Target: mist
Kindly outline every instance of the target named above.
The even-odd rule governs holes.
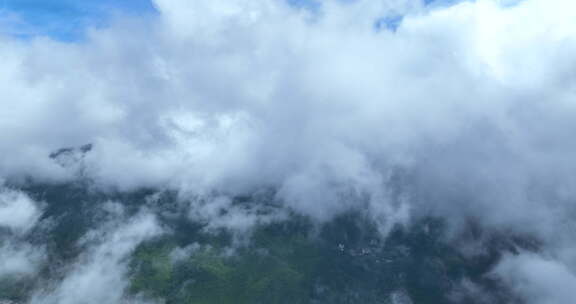
[[[0,195],[0,274],[34,275],[46,257],[41,246],[26,239],[53,224],[45,219],[44,204],[22,190],[30,183],[59,185],[81,180],[94,192],[114,194],[150,189],[160,193],[176,193],[179,211],[167,211],[151,197],[139,212],[125,212],[122,201],[108,202],[101,216],[107,219],[83,236],[85,252],[63,272],[60,282],[49,282],[31,298],[30,303],[125,303],[126,257],[143,241],[161,234],[164,228],[154,218],[186,210],[186,217],[206,222],[210,230],[225,227],[245,236],[255,225],[277,221],[294,212],[322,225],[349,211],[365,213],[385,239],[397,225],[406,227],[429,214],[447,220],[454,243],[472,221],[488,234],[519,235],[538,243],[538,251],[505,256],[490,274],[509,286],[524,303],[566,303],[576,285],[576,243],[572,236],[576,210],[576,145],[573,140],[576,129],[576,60],[576,4],[568,0],[478,1],[424,3],[416,0],[332,1],[297,6],[276,0],[154,0],[158,14],[142,17],[117,16],[108,27],[89,29],[81,42],[61,42],[45,36],[22,40],[3,33],[0,37],[0,156],[0,178],[6,183]],[[237,207],[232,198],[261,192],[274,206]],[[485,249],[472,246],[469,255],[478,254]]]

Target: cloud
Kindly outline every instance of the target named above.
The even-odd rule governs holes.
[[[19,234],[24,233],[34,226],[38,220],[41,214],[41,210],[38,203],[34,201],[27,195],[19,191],[2,188],[0,188],[0,228],[7,228]]]
[[[573,221],[576,173],[575,151],[574,54],[576,47],[576,9],[569,0],[528,0],[507,6],[491,0],[467,1],[450,6],[428,7],[417,1],[327,1],[314,10],[297,9],[279,0],[218,0],[206,1],[156,0],[158,15],[116,20],[108,27],[90,31],[85,42],[63,43],[44,38],[23,41],[7,36],[0,37],[0,57],[6,59],[0,70],[0,89],[4,93],[0,115],[0,176],[12,181],[69,181],[78,177],[78,167],[100,188],[127,191],[145,187],[179,191],[183,200],[201,197],[225,197],[200,210],[200,216],[213,217],[215,226],[245,227],[257,221],[252,212],[238,211],[222,219],[215,216],[222,207],[231,207],[228,197],[271,188],[276,190],[276,200],[291,209],[321,221],[352,208],[364,209],[388,231],[390,225],[430,212],[458,223],[473,216],[483,227],[525,234],[545,240],[566,232],[565,222]],[[82,266],[49,298],[59,302],[65,293],[83,289],[89,277],[98,277],[130,250],[126,248],[109,263]],[[89,143],[94,148],[79,160],[82,166],[63,166],[47,156],[63,147],[76,147]],[[19,197],[22,222],[12,216],[6,224],[19,228],[37,215],[25,197]],[[403,16],[395,31],[374,29],[375,22],[390,16]],[[121,276],[103,277],[102,290],[120,280]],[[117,300],[121,293],[113,293],[104,302]],[[109,249],[95,249],[94,260]],[[531,281],[532,271],[518,273]]]
[[[28,244],[25,244],[5,241],[0,244],[0,279],[12,276],[27,276],[37,274],[39,267],[45,258],[43,248],[34,247]]]
[[[159,15],[136,20],[118,20],[109,27],[92,31],[86,41],[71,44],[42,39],[23,42],[5,36],[0,51],[8,63],[1,68],[5,106],[0,121],[0,137],[6,157],[0,161],[1,175],[10,178],[30,175],[37,179],[66,180],[76,176],[45,156],[60,148],[93,143],[95,148],[84,159],[87,172],[99,185],[127,190],[142,187],[162,187],[200,193],[215,191],[238,193],[270,186],[279,189],[278,198],[296,210],[324,219],[361,201],[391,214],[398,204],[390,193],[395,191],[392,179],[401,171],[413,177],[407,197],[454,212],[487,214],[488,221],[498,224],[512,217],[522,223],[539,218],[538,212],[518,214],[517,208],[549,211],[551,202],[572,197],[568,184],[575,178],[570,157],[576,148],[569,141],[573,123],[571,57],[574,47],[573,14],[567,1],[528,0],[513,6],[501,6],[495,1],[464,2],[447,7],[428,8],[417,1],[349,2],[327,1],[317,13],[299,10],[281,1],[203,1],[159,0],[155,2]],[[374,30],[374,22],[390,13],[405,16],[395,32]]]
[[[576,283],[576,277],[573,271],[561,262],[529,254],[522,254],[518,256],[510,256],[503,260],[494,272],[498,275],[507,283],[511,285],[516,292],[520,294],[525,303],[536,304],[556,304],[565,303],[571,301]]]
[[[129,282],[125,277],[127,270],[126,261],[131,252],[143,241],[161,233],[161,229],[153,216],[148,214],[140,214],[122,223],[116,222],[110,223],[111,227],[104,224],[100,230],[92,231],[87,234],[84,241],[91,246],[89,247],[60,282],[56,282],[55,288],[48,288],[43,291],[37,291],[30,303],[37,304],[46,304],[57,303],[61,304],[74,303],[122,303],[126,301],[124,292]]]
[[[22,192],[4,187],[1,179],[0,182],[0,279],[28,276],[36,274],[45,259],[45,252],[43,246],[34,246],[24,239],[30,230],[36,226],[42,213],[41,204],[35,201],[26,194]]]

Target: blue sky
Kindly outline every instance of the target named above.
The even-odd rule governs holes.
[[[154,12],[154,8],[150,0],[0,0],[0,16],[5,20],[0,26],[4,27],[3,32],[22,37],[41,35],[48,36],[61,40],[76,40],[81,38],[85,28],[89,26],[102,26],[115,11],[126,14],[150,14]]]

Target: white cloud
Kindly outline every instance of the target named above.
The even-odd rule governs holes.
[[[553,223],[571,218],[576,146],[572,142],[575,125],[573,54],[576,43],[574,3],[567,0],[528,0],[506,7],[492,0],[469,1],[448,7],[426,8],[414,1],[328,1],[316,15],[291,8],[281,1],[261,0],[205,1],[157,0],[159,15],[136,21],[120,20],[105,29],[92,31],[86,42],[60,43],[44,39],[24,41],[1,37],[0,57],[7,59],[0,69],[3,110],[0,114],[0,176],[11,178],[31,175],[38,179],[68,179],[76,176],[46,157],[57,148],[94,143],[94,149],[84,159],[86,171],[99,185],[127,190],[143,186],[175,189],[194,194],[236,194],[264,187],[279,188],[278,198],[291,208],[321,220],[360,204],[382,222],[407,219],[407,213],[432,209],[449,218],[476,216],[487,226],[508,228],[540,235],[554,235],[563,229]],[[390,13],[407,15],[396,32],[374,30],[375,19]]]
[[[56,149],[93,143],[95,148],[80,160],[85,173],[101,187],[128,190],[140,187],[170,188],[192,197],[231,195],[272,187],[278,190],[277,199],[295,210],[323,221],[349,208],[362,207],[387,230],[393,222],[404,222],[412,215],[432,211],[454,221],[473,215],[483,226],[542,238],[573,254],[573,240],[555,237],[571,231],[566,223],[574,221],[576,192],[575,96],[576,2],[568,0],[526,0],[507,6],[495,0],[466,1],[449,7],[425,8],[420,1],[327,1],[317,14],[292,8],[280,0],[156,0],[159,15],[138,20],[118,20],[108,28],[92,31],[85,42],[61,43],[42,38],[25,41],[0,35],[0,155],[0,178],[19,181],[29,176],[42,181],[61,181],[75,178],[78,166],[62,167],[47,156]],[[55,290],[38,296],[33,303],[118,303],[124,294],[123,260],[139,242],[160,232],[153,218],[144,216],[114,230],[98,231],[93,234],[105,239],[90,250]],[[571,270],[559,262],[523,255],[507,259],[496,272],[535,303],[566,303],[574,280]],[[30,230],[42,212],[38,204],[18,191],[2,190],[0,197],[0,225],[21,234]],[[254,211],[232,207],[229,198],[218,198],[196,206],[194,217],[211,219],[211,227],[231,227],[245,230],[260,219]],[[30,271],[31,249],[10,244],[0,248],[0,271]],[[401,14],[406,15],[396,32],[373,29],[378,17]],[[231,211],[222,217],[222,208]]]
[[[41,214],[41,210],[36,202],[24,193],[14,190],[0,188],[0,228],[7,228],[18,233],[24,233],[34,226],[38,220]]]
[[[37,224],[42,212],[41,205],[24,193],[19,191],[10,189],[3,186],[3,182],[0,178],[0,230],[2,234],[0,238],[0,279],[10,276],[28,276],[36,274],[45,258],[43,246],[34,246],[20,238],[28,232]]]
[[[13,275],[20,276],[33,275],[37,273],[38,268],[45,258],[43,249],[38,247],[34,247],[28,244],[9,242],[3,242],[0,246],[0,278]]]
[[[526,303],[535,304],[556,304],[567,303],[572,301],[576,284],[576,277],[573,271],[559,261],[544,258],[529,254],[522,254],[518,256],[510,256],[503,260],[494,272],[499,276],[517,292]]]
[[[114,222],[110,228],[105,225],[100,230],[90,232],[86,237],[86,243],[92,245],[72,268],[62,281],[58,283],[54,289],[39,292],[32,298],[31,303],[37,304],[100,303],[125,303],[125,289],[130,281],[126,279],[126,260],[139,243],[149,238],[160,234],[162,230],[158,225],[154,217],[146,214],[134,217],[123,223]]]

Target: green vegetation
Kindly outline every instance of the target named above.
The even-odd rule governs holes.
[[[12,301],[16,303],[24,303],[28,296],[29,291],[32,287],[34,283],[33,278],[14,275],[9,275],[0,277],[0,299],[4,300],[8,300]]]
[[[518,249],[537,251],[539,246],[528,237],[488,234],[471,222],[469,229],[461,229],[462,235],[448,237],[445,219],[426,217],[416,219],[408,226],[396,226],[385,239],[368,216],[359,212],[348,212],[326,223],[315,223],[303,216],[292,214],[282,221],[257,225],[250,233],[239,236],[234,231],[205,229],[209,223],[190,219],[190,204],[183,204],[174,193],[141,190],[129,193],[103,194],[82,184],[64,185],[33,185],[23,189],[36,200],[46,202],[41,224],[22,237],[21,241],[46,248],[46,259],[35,278],[0,277],[0,299],[25,304],[31,293],[63,278],[69,265],[78,261],[84,251],[82,237],[115,216],[103,211],[102,205],[109,201],[121,201],[127,219],[144,207],[155,214],[158,221],[169,232],[139,245],[128,259],[129,295],[137,295],[157,300],[161,303],[174,304],[393,304],[392,297],[409,298],[412,303],[425,304],[466,303],[513,303],[505,287],[489,275],[504,254],[516,253]],[[233,207],[260,214],[272,214],[282,208],[273,201],[273,193],[264,192],[254,196],[235,198]],[[489,290],[489,298],[484,302],[459,290],[463,281],[473,285],[475,290]],[[475,255],[464,255],[458,246],[462,242],[486,248]],[[8,231],[0,232],[0,241],[10,236]]]
[[[311,293],[312,279],[319,256],[311,241],[304,235],[285,229],[288,223],[265,226],[257,230],[250,245],[235,248],[225,247],[217,248],[208,244],[198,245],[186,256],[179,259],[171,258],[170,253],[175,247],[173,242],[167,238],[145,243],[136,250],[131,264],[132,274],[131,292],[140,293],[157,298],[165,298],[167,303],[182,303],[201,304],[218,303],[222,304],[277,303],[307,303]]]
[[[205,235],[188,254],[176,259],[170,255],[178,247],[173,236],[168,236],[142,244],[136,251],[131,262],[132,293],[165,300],[167,304],[224,304],[327,303],[331,304],[378,303],[392,303],[392,295],[399,292],[407,293],[414,303],[454,303],[453,295],[458,293],[458,283],[465,279],[482,288],[490,288],[493,292],[503,288],[486,276],[500,257],[496,251],[480,257],[466,257],[444,240],[445,226],[442,220],[428,218],[422,219],[410,227],[398,227],[384,240],[375,227],[360,214],[350,213],[322,226],[319,230],[303,218],[296,216],[287,221],[259,226],[252,234],[250,240],[242,245],[225,244],[221,242],[211,242],[209,237]],[[495,303],[505,303],[509,295],[504,290],[493,293],[502,298],[490,299]],[[469,298],[458,298],[467,303],[475,303],[479,299]],[[511,240],[498,239],[498,242],[511,244]]]

